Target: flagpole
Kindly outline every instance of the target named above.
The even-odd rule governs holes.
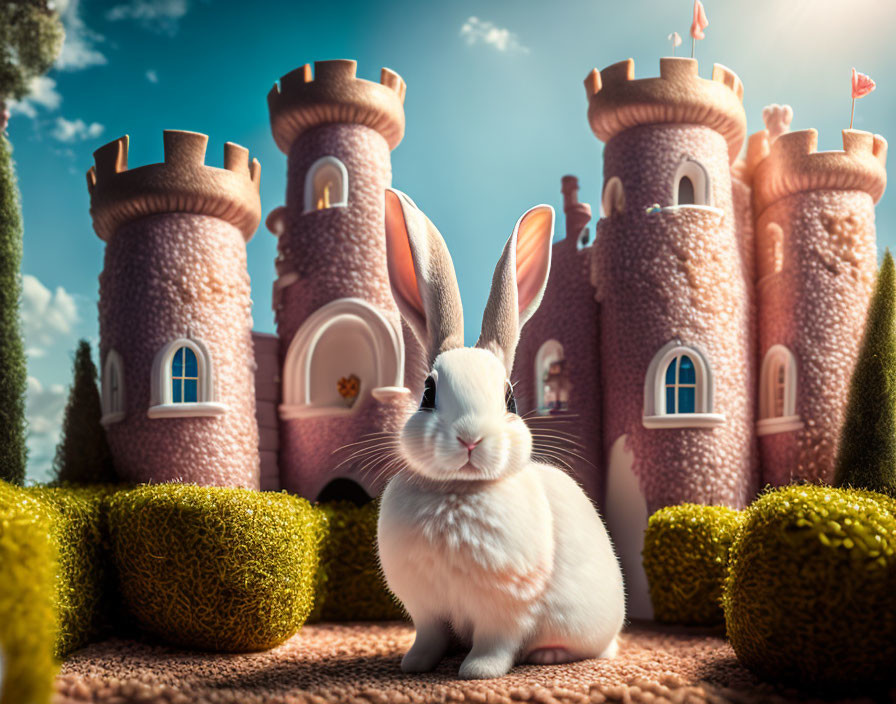
[[[695,50],[696,38],[692,37],[692,46],[691,59],[695,58]]]
[[[855,111],[855,107],[856,99],[854,96],[852,99],[852,106],[850,123],[849,128],[851,131],[853,128],[854,117]]]

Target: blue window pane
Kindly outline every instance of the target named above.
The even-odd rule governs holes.
[[[190,348],[182,348],[185,356],[185,368],[186,372],[184,376],[189,377],[198,377],[197,368],[197,359],[195,353]]]
[[[676,382],[675,376],[676,366],[677,359],[673,359],[667,368],[665,379],[666,381],[666,385],[674,385]]]
[[[695,387],[683,387],[679,389],[679,398],[678,413],[695,413]]]
[[[199,382],[195,379],[186,379],[184,382],[184,402],[197,402],[198,398],[198,394],[197,387]]]
[[[173,359],[172,366],[172,377],[179,377],[183,376],[183,356],[184,348],[179,348],[176,352]]]
[[[679,381],[680,384],[696,384],[696,379],[695,370],[693,362],[690,357],[685,355],[680,358]]]
[[[675,386],[666,386],[666,413],[675,413]]]
[[[178,379],[174,379],[172,382],[172,398],[174,403],[178,403],[182,402],[181,389],[182,391],[182,380]]]

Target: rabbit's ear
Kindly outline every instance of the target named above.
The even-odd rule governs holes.
[[[430,365],[442,351],[463,346],[463,317],[460,296],[453,264],[445,242],[436,228],[407,195],[394,189],[387,189],[385,196],[385,216],[388,270],[393,296],[401,313],[427,352]]]
[[[520,331],[539,306],[546,287],[550,267],[555,211],[550,205],[538,205],[527,211],[518,221],[506,245],[494,273],[491,290],[484,314],[481,335],[476,346],[492,350],[503,362],[509,374],[512,370],[513,362]]]

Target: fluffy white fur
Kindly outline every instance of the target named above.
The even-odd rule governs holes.
[[[458,348],[444,350],[434,359],[432,375],[436,382],[435,409],[415,411],[401,432],[400,443],[407,466],[389,482],[383,494],[378,529],[379,559],[389,587],[409,612],[417,631],[414,645],[401,661],[404,672],[423,672],[435,668],[446,651],[451,630],[472,646],[458,673],[464,678],[491,678],[506,674],[515,663],[528,661],[543,664],[614,655],[625,616],[623,581],[619,564],[602,520],[578,484],[560,469],[531,461],[532,437],[521,417],[506,410],[507,367],[489,348]],[[392,288],[395,294],[428,285],[418,279]],[[448,257],[444,242],[430,254]],[[522,290],[533,290],[533,282],[515,282]],[[423,311],[428,318],[440,314],[437,307]],[[531,296],[519,306],[533,310]],[[529,267],[546,278],[546,267]],[[419,301],[432,300],[423,289]],[[505,350],[504,359],[512,359],[513,350]],[[406,234],[412,240],[417,234],[409,227]],[[516,247],[516,228],[510,242]]]

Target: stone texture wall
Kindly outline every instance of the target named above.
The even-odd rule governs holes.
[[[692,502],[743,506],[753,498],[759,483],[754,434],[754,390],[757,384],[751,270],[737,232],[727,142],[710,128],[694,125],[652,125],[632,128],[611,139],[604,149],[604,181],[618,175],[625,189],[625,211],[601,220],[597,227],[593,276],[601,306],[601,352],[605,454],[620,435],[628,435],[628,446],[634,453],[634,467],[650,513],[670,503]],[[717,428],[647,429],[643,424],[645,378],[652,359],[665,344],[673,340],[698,348],[711,366],[715,382],[714,412],[725,415],[725,422]],[[712,203],[722,214],[690,207],[648,214],[645,209],[653,204],[671,206],[674,174],[683,158],[694,158],[705,168],[712,185]]]
[[[250,288],[244,236],[237,228],[218,218],[182,213],[147,216],[121,227],[107,243],[100,281],[99,312],[102,361],[112,348],[122,356],[126,412],[125,419],[106,428],[117,471],[123,480],[131,482],[184,481],[207,485],[259,488],[258,429],[255,416],[254,371]],[[226,414],[216,417],[148,418],[153,358],[167,343],[182,337],[201,340],[208,347],[214,372],[215,400],[228,406]]]
[[[798,193],[775,202],[759,216],[756,227],[760,256],[771,257],[773,248],[767,240],[776,225],[783,230],[780,272],[767,275],[759,282],[760,360],[773,344],[783,344],[795,355],[797,369],[796,413],[803,421],[804,429],[760,437],[764,483],[780,486],[800,480],[832,482],[835,457],[849,385],[863,331],[867,309],[877,269],[873,198],[862,191],[820,191]],[[772,271],[771,263],[766,261],[764,269]]]
[[[391,181],[390,152],[386,141],[377,131],[360,125],[337,124],[315,127],[299,135],[289,152],[285,229],[279,240],[279,252],[285,260],[281,270],[295,272],[299,279],[283,290],[277,318],[281,365],[296,332],[309,315],[328,302],[345,297],[360,297],[378,309],[398,331],[404,328],[389,287],[384,234],[384,194]],[[382,403],[368,396],[352,415],[281,420],[280,464],[282,488],[313,499],[330,480],[343,476],[359,482],[371,496],[379,493],[389,475],[379,473],[381,466],[362,472],[360,462],[350,461],[335,469],[348,455],[344,452],[333,452],[376,431],[398,431],[422,387],[423,369],[418,346],[405,329],[406,385],[414,391],[412,400]],[[319,157],[333,155],[342,161],[348,172],[348,206],[303,213],[306,171]]]

